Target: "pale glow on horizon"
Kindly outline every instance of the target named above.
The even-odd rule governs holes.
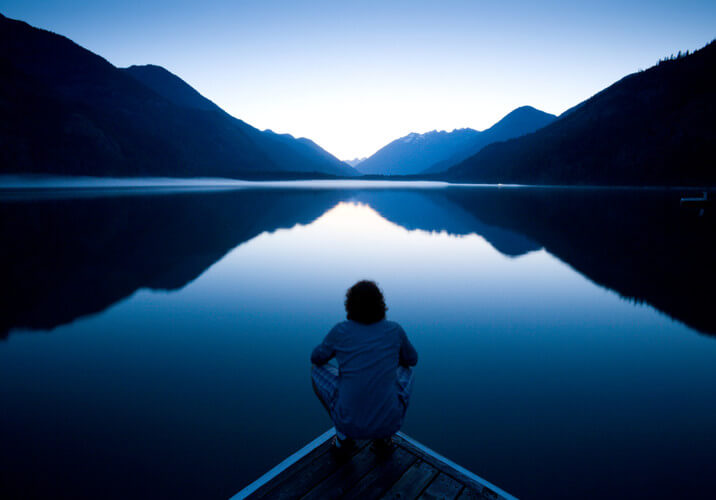
[[[463,0],[394,2],[369,1],[345,3],[319,0],[308,3],[279,0],[197,2],[160,0],[133,4],[111,0],[87,3],[76,0],[6,0],[2,14],[66,36],[119,67],[150,63],[165,67],[234,116],[258,128],[309,138],[342,160],[369,156],[386,144],[409,133],[462,128],[486,129],[516,107],[527,105],[558,115],[628,74],[652,66],[660,58],[682,50],[698,49],[716,37],[716,2],[700,0],[623,2],[612,0],[596,3],[531,2],[524,0],[494,3]]]

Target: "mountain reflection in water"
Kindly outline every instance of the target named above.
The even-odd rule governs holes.
[[[177,290],[190,283],[231,250],[262,233],[309,224],[342,201],[366,204],[386,219],[407,229],[461,235],[478,234],[505,256],[514,257],[543,248],[591,280],[637,302],[645,302],[702,333],[716,334],[716,318],[710,310],[716,268],[713,257],[716,219],[711,209],[699,216],[697,212],[679,207],[678,191],[635,190],[450,188],[437,190],[276,189],[43,200],[17,198],[0,202],[0,229],[3,288],[0,322],[0,337],[6,337],[14,329],[47,330],[104,309],[142,289]]]
[[[713,337],[716,327],[712,314],[714,214],[679,206],[680,192],[571,189],[499,189],[493,188],[375,189],[347,182],[343,189],[269,188],[207,191],[47,191],[29,196],[0,194],[0,226],[3,299],[0,303],[0,498],[227,498],[331,425],[309,386],[309,351],[343,314],[343,292],[357,278],[375,278],[385,290],[389,317],[402,323],[420,354],[414,392],[404,429],[410,435],[521,498],[692,497],[716,487],[710,466],[714,463],[716,410]]]

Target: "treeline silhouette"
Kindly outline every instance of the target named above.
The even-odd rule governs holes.
[[[156,66],[122,70],[64,37],[0,15],[0,99],[4,103],[0,110],[0,173],[34,173],[64,175],[116,176],[224,177],[236,178],[315,177],[358,174],[357,172],[310,141],[258,130],[246,123],[227,114],[171,73]]]
[[[448,180],[490,183],[615,185],[716,186],[716,120],[716,42],[712,43],[694,53],[677,55],[645,71],[630,75],[565,113],[553,123],[529,135],[488,146],[472,157],[450,169],[443,177]]]

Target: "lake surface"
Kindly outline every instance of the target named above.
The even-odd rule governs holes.
[[[0,497],[227,498],[332,425],[310,389],[309,353],[335,322],[342,321],[344,291],[359,278],[375,279],[385,291],[389,318],[400,322],[421,355],[404,432],[521,498],[711,498],[716,488],[716,319],[714,312],[716,214],[678,206],[684,191],[444,187],[381,189],[350,184],[192,191],[62,190],[0,196],[0,230],[3,295],[0,320]]]

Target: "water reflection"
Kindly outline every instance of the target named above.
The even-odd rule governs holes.
[[[716,334],[716,317],[709,311],[716,268],[712,257],[716,232],[712,213],[700,216],[678,207],[678,192],[529,189],[506,190],[453,188],[437,190],[254,190],[150,196],[30,200],[17,199],[0,203],[0,258],[4,278],[0,322],[0,338],[17,328],[46,330],[102,310],[144,288],[171,290],[183,288],[231,250],[265,232],[311,223],[340,202],[363,203],[404,229],[459,235],[478,234],[505,256],[516,257],[543,248],[593,281],[638,302],[645,302],[704,333]],[[432,262],[413,262],[417,267],[431,266]]]
[[[679,210],[678,193],[574,190],[509,190],[452,188],[431,190],[275,189],[5,202],[0,205],[4,333],[11,336],[0,345],[0,496],[7,497],[140,498],[227,498],[331,425],[309,387],[308,358],[311,349],[341,316],[345,287],[365,276],[379,281],[386,291],[390,317],[402,323],[421,355],[406,432],[522,498],[577,498],[693,496],[716,487],[710,468],[715,459],[716,377],[713,370],[716,343],[660,313],[659,309],[704,332],[714,332],[708,301],[714,271],[710,256],[714,225],[713,217]],[[47,337],[23,333],[55,328]]]
[[[234,247],[261,233],[312,221],[340,199],[340,193],[326,191],[306,192],[247,191],[238,193],[183,194],[159,196],[111,197],[10,202],[0,205],[0,237],[4,243],[1,249],[4,295],[0,325],[0,335],[5,335],[13,328],[50,329],[84,315],[101,311],[141,288],[176,290],[192,281]]]

